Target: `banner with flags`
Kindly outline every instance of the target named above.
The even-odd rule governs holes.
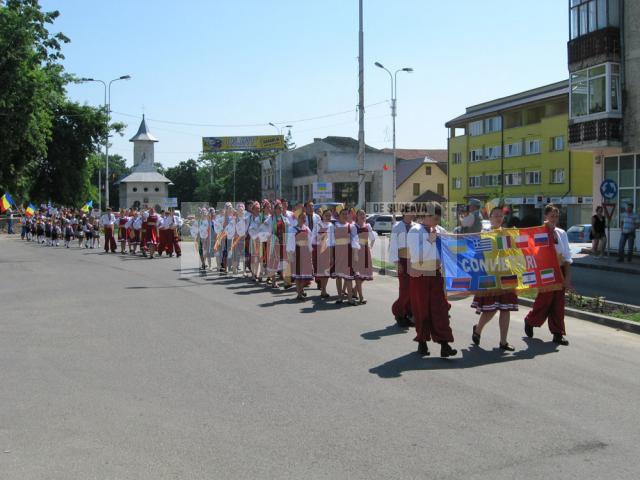
[[[552,234],[546,226],[518,229],[503,229],[466,235],[443,234],[438,238],[447,291],[470,292],[478,294],[495,294],[507,290],[525,291],[530,289],[545,290],[554,290],[562,288],[563,279]]]
[[[27,207],[25,211],[25,215],[28,217],[30,217],[34,215],[36,208],[33,204],[30,203]]]
[[[93,201],[91,200],[87,202],[86,203],[81,209],[82,212],[88,213],[92,207],[93,205]]]
[[[0,198],[0,213],[2,213],[9,209],[10,207],[15,205],[12,198],[9,194],[10,193],[6,193],[1,197]]]

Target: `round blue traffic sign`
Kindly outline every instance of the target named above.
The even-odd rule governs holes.
[[[604,179],[600,186],[600,190],[601,194],[605,199],[610,200],[616,197],[618,193],[618,186],[616,182],[610,179]]]

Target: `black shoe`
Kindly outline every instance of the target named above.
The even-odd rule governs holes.
[[[569,343],[563,335],[559,334],[554,334],[553,337],[553,342],[560,345],[568,346],[570,344]]]
[[[426,342],[418,342],[418,348],[417,353],[422,356],[430,356],[430,353]]]
[[[307,293],[306,292],[302,292],[302,294],[301,295],[306,298],[307,297]]]
[[[507,343],[502,344],[502,343],[499,344],[499,348],[504,351],[508,351],[511,352],[515,351],[515,348],[507,342]]]
[[[411,324],[409,320],[406,316],[396,316],[395,319],[397,323],[398,326],[402,328],[408,328],[412,325]]]
[[[457,355],[457,350],[452,348],[447,342],[442,342],[441,345],[441,352],[440,354],[441,358],[446,358]]]
[[[533,331],[533,326],[530,325],[525,322],[524,330],[526,335],[528,338],[532,338],[534,334]]]
[[[475,345],[478,346],[480,342],[480,334],[476,333],[476,329],[477,325],[474,325],[473,327],[472,336],[472,340]]]

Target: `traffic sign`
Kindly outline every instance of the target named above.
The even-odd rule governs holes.
[[[618,193],[618,187],[617,183],[613,180],[609,179],[604,179],[600,186],[600,191],[604,199],[610,200],[616,197]]]
[[[610,222],[613,217],[614,213],[615,213],[616,205],[615,203],[604,203],[602,204],[605,214],[605,215],[609,221]]]

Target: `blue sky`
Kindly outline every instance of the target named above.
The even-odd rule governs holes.
[[[132,162],[132,144],[127,140],[135,134],[144,110],[151,131],[159,138],[155,159],[167,167],[197,156],[202,136],[272,134],[277,132],[268,123],[292,124],[294,141],[300,146],[327,134],[357,137],[358,69],[358,0],[134,0],[41,0],[44,9],[62,12],[52,31],[62,31],[73,41],[64,47],[66,70],[77,75],[109,80],[128,73],[133,79],[112,84],[113,119],[129,124],[124,137],[114,139],[112,150]],[[391,147],[390,83],[388,74],[373,65],[376,60],[393,70],[407,66],[416,72],[398,74],[397,148],[446,148],[446,121],[464,112],[465,107],[567,78],[567,0],[447,0],[365,0],[365,96],[366,112],[365,135],[368,144],[378,148]],[[103,100],[103,86],[95,83],[69,86],[69,95],[75,100],[98,106]]]

